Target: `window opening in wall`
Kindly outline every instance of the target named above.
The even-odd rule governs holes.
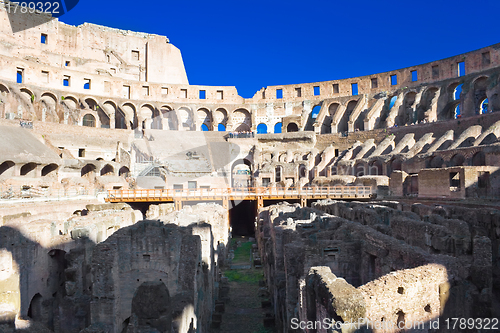
[[[271,181],[271,179],[269,178],[262,178],[262,186],[264,187],[268,187]]]
[[[44,44],[48,44],[48,38],[47,34],[42,33],[41,36],[41,43]]]
[[[196,189],[197,187],[197,182],[195,181],[188,181],[188,189]]]
[[[315,96],[319,96],[320,94],[320,88],[319,86],[315,86],[313,87],[314,95]]]
[[[131,51],[132,55],[132,60],[138,61],[140,59],[140,55],[139,51],[135,50],[133,50]]]
[[[297,97],[301,97],[301,88],[295,88],[296,96]]]
[[[418,81],[418,72],[417,70],[413,70],[412,72],[411,70],[411,78],[412,82],[414,82]]]
[[[449,176],[450,186],[450,191],[454,192],[459,191],[460,191],[461,184],[460,183],[460,173],[458,172],[450,172]]]
[[[122,97],[125,98],[130,99],[130,86],[124,85],[122,89]]]
[[[488,98],[487,98],[483,100],[480,105],[480,113],[483,114],[487,113],[488,111]]]
[[[274,129],[274,133],[282,133],[282,124],[283,123],[279,122],[275,124]]]
[[[333,93],[335,94],[339,93],[339,84],[333,84]]]
[[[478,172],[478,188],[482,189],[486,189],[487,188],[489,183],[489,179],[490,173],[488,172],[487,172],[482,171]]]
[[[278,99],[282,99],[283,97],[283,90],[281,89],[277,89],[276,92],[276,98]]]
[[[63,86],[69,87],[70,85],[70,76],[64,76],[63,79]]]
[[[22,68],[17,68],[17,83],[23,83],[24,69]]]
[[[70,61],[65,61],[65,65],[66,67],[70,66]]]
[[[180,97],[183,98],[187,98],[187,89],[181,89],[181,93]]]
[[[356,83],[352,83],[351,86],[352,94],[353,96],[358,95],[358,84]]]
[[[168,95],[168,88],[166,87],[162,87],[161,90],[161,94],[164,95]]]
[[[179,191],[183,189],[183,184],[174,184],[173,187],[174,190],[178,190],[175,192],[181,192]]]
[[[217,130],[221,132],[225,132],[226,130],[225,125],[221,123],[219,123],[217,129]]]
[[[199,90],[199,99],[206,99],[206,91],[204,90]]]
[[[143,86],[142,88],[143,96],[149,96],[149,86]]]
[[[108,55],[106,55],[106,60],[109,64],[110,60],[110,56]]]
[[[460,104],[459,104],[455,107],[454,114],[454,118],[457,119],[461,117],[460,108]]]
[[[42,81],[46,83],[49,83],[49,72],[47,71],[43,71],[41,72],[42,76]]]
[[[457,67],[457,73],[459,77],[462,76],[464,76],[466,74],[465,71],[465,62],[461,61],[463,62],[458,62]]]
[[[453,93],[454,100],[459,100],[461,95],[462,89],[462,85],[464,84],[461,84],[457,86],[454,90],[454,95]]]
[[[91,80],[89,79],[84,79],[84,89],[88,90],[91,89]]]
[[[435,65],[431,67],[432,71],[432,78],[435,79],[439,78],[439,66],[437,65]]]
[[[277,166],[275,169],[275,182],[280,182],[282,177],[282,170],[281,166]]]
[[[321,106],[320,105],[316,105],[313,109],[311,115],[312,118],[315,119],[316,119],[321,109]]]
[[[88,127],[95,127],[95,119],[93,115],[89,114],[88,114],[84,116],[83,119],[82,125]]]
[[[85,157],[85,150],[84,148],[80,148],[78,153],[78,157]]]
[[[482,64],[485,65],[489,65],[491,62],[490,56],[490,52],[488,51],[483,53],[482,54]]]
[[[335,157],[338,157],[339,155],[339,149],[335,149]]]
[[[391,75],[390,78],[391,85],[397,85],[397,75]]]
[[[372,90],[374,88],[378,88],[378,79],[376,78],[372,78],[371,81],[371,86]]]
[[[209,131],[209,129],[207,125],[206,124],[202,124],[201,127],[201,131]]]
[[[218,90],[217,93],[217,98],[218,100],[222,100],[223,98],[223,92],[222,90]]]

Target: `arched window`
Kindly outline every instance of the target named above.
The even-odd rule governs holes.
[[[262,123],[257,126],[257,134],[267,134],[267,125],[263,123]]]
[[[220,123],[218,125],[218,131],[225,132],[226,130],[226,126],[225,128],[224,124]]]
[[[453,96],[454,100],[459,100],[461,96],[462,88],[463,84],[461,84],[457,86],[454,90]]]
[[[95,117],[93,115],[89,114],[88,114],[83,117],[83,126],[90,127],[95,127]]]
[[[208,126],[206,124],[202,124],[201,127],[201,131],[209,131]]]
[[[282,133],[282,124],[283,123],[279,122],[275,124],[274,129],[274,133]]]
[[[298,132],[299,129],[298,128],[297,124],[296,124],[292,122],[287,125],[287,132]]]
[[[483,114],[484,114],[488,112],[488,98],[486,98],[481,102],[480,107],[480,113]]]

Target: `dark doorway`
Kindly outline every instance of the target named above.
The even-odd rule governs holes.
[[[231,206],[233,206],[229,211],[229,218],[233,236],[254,236],[255,231],[254,228],[256,208],[256,201],[250,200],[245,200],[234,206],[235,202],[231,202]]]

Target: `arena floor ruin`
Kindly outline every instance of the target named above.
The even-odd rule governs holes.
[[[39,17],[22,15],[9,20],[0,0],[0,143],[0,271],[0,332],[107,333],[172,332],[184,333],[271,332],[484,332],[500,328],[500,44],[412,67],[347,79],[261,88],[252,98],[240,98],[235,87],[189,85],[180,50],[164,36],[125,31],[85,23],[76,27],[54,20],[12,34],[13,29]]]

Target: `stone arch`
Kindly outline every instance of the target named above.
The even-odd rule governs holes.
[[[134,318],[133,322],[140,327],[142,327],[148,330],[160,332],[170,332],[172,324],[172,304],[168,288],[162,281],[152,281],[148,282],[143,282],[136,290],[132,298],[131,313]]]
[[[81,170],[81,177],[90,177],[92,178],[95,174],[96,167],[94,164],[88,163],[90,164],[86,164]]]
[[[128,177],[128,176],[130,172],[129,168],[126,166],[122,166],[119,170],[119,176],[121,176],[125,178]]]
[[[12,161],[5,161],[1,164],[0,165],[0,176],[3,175],[10,176],[14,176],[13,174],[15,163]]]
[[[438,155],[432,157],[429,162],[429,168],[442,168],[444,161],[442,157]]]
[[[41,173],[42,177],[48,176],[56,173],[59,166],[56,164],[52,163],[52,164],[47,165],[42,169]]]
[[[338,102],[332,102],[328,107],[328,114],[324,119],[322,124],[321,131],[322,134],[331,133],[331,124],[334,117],[340,105]]]
[[[84,102],[85,100],[85,104],[89,107],[88,108],[93,111],[97,111],[99,108],[99,104],[97,100],[93,97],[85,97]]]
[[[307,177],[307,168],[306,164],[300,163],[298,166],[298,179],[305,178]]]
[[[245,158],[243,159],[239,159],[234,162],[233,163],[231,168],[232,184],[231,184],[233,188],[248,188],[253,186],[252,168],[252,164],[250,160]]]
[[[473,92],[474,104],[475,114],[480,114],[481,112],[481,104],[487,97],[488,81],[488,77],[486,76],[481,76],[477,78],[470,84],[473,88]]]
[[[62,101],[68,108],[73,109],[78,109],[79,107],[79,103],[78,98],[74,97],[75,96],[67,95],[69,96],[65,96]]]
[[[163,124],[162,127],[165,130],[177,130],[178,128],[178,120],[176,112],[175,112],[171,106],[167,105],[162,105],[160,109],[160,113],[163,120],[162,121]]]
[[[203,125],[205,125],[208,131],[212,131],[213,129],[212,113],[206,108],[199,108],[197,112],[198,119],[200,128]]]
[[[485,166],[486,164],[486,157],[484,152],[483,151],[479,151],[473,155],[472,160],[472,166]]]
[[[41,113],[41,117],[39,118],[43,121],[44,121],[48,120],[54,122],[59,122],[60,120],[59,116],[57,114],[57,102],[58,100],[56,95],[50,92],[45,92],[41,94],[40,103],[42,108]]]
[[[218,124],[218,129],[220,132],[220,128],[219,125],[223,125],[224,129],[225,130],[227,126],[228,117],[228,113],[226,109],[222,108],[217,108],[213,116],[214,123]]]
[[[140,108],[139,115],[140,120],[144,122],[144,129],[162,129],[162,119],[159,110],[154,106],[148,103],[144,103]]]
[[[351,115],[358,101],[356,100],[351,100],[346,104],[346,108],[337,126],[338,126],[338,133],[343,133],[348,132],[348,122]]]
[[[465,159],[463,155],[458,153],[454,155],[453,155],[449,162],[449,166],[451,167],[458,166],[464,166]]]
[[[357,162],[354,167],[354,175],[357,177],[364,176],[366,173],[366,168],[364,163],[362,162]]]
[[[185,130],[194,130],[196,125],[194,119],[192,109],[186,106],[181,106],[177,111],[180,121],[180,129]]]
[[[35,176],[37,164],[32,162],[31,163],[27,163],[22,166],[20,170],[20,174],[21,176],[25,176],[34,177]]]
[[[298,132],[299,130],[299,129],[298,125],[294,122],[290,122],[287,126],[287,132]]]
[[[32,298],[29,306],[27,315],[34,321],[37,322],[44,322],[44,318],[43,311],[44,313],[43,299],[42,295],[40,293],[36,293]]]
[[[114,175],[114,167],[109,164],[107,164],[101,169],[100,174],[102,176],[110,176]]]
[[[88,113],[84,115],[82,119],[82,126],[89,127],[96,127],[96,120],[93,114]]]
[[[267,134],[267,125],[264,123],[260,123],[257,127],[257,134]]]
[[[120,109],[125,116],[125,120],[127,125],[127,128],[132,129],[136,128],[137,126],[137,122],[136,107],[133,103],[127,102],[122,105]]]
[[[4,95],[4,96],[9,93],[10,93],[10,91],[7,86],[4,85],[0,83],[0,94]]]
[[[388,177],[394,171],[402,171],[402,160],[398,158],[394,158],[389,162],[388,169]]]
[[[415,106],[416,97],[417,93],[413,91],[408,91],[404,96],[402,105],[394,122],[399,126],[409,125],[414,123],[416,121]]]
[[[282,124],[281,122],[277,122],[274,126],[273,128],[273,132],[276,133],[282,133]]]
[[[27,99],[30,103],[33,103],[35,98],[35,96],[33,92],[29,89],[25,87],[24,87],[20,89],[21,95]]]
[[[251,118],[251,114],[248,110],[243,108],[239,108],[232,112],[231,117],[231,119],[233,123],[233,129],[238,132],[247,131],[251,131],[252,123]]]
[[[378,176],[379,175],[383,175],[383,164],[381,160],[376,159],[371,162],[370,161],[369,170],[369,174]]]

